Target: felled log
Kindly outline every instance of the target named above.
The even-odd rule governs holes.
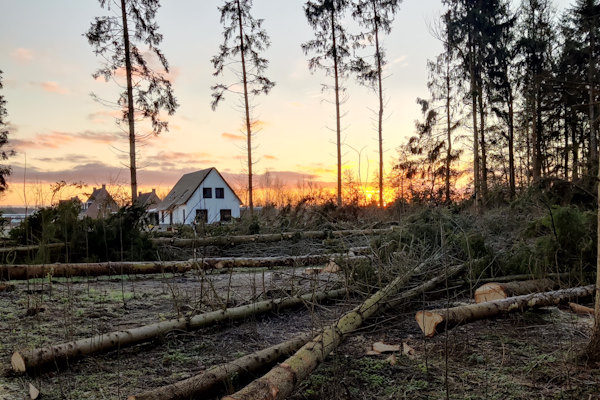
[[[176,330],[187,331],[201,328],[221,322],[240,320],[252,316],[283,309],[301,306],[308,302],[321,302],[327,299],[339,298],[347,293],[345,288],[328,292],[310,293],[302,296],[271,299],[232,308],[205,313],[188,318],[182,318],[155,323],[125,330],[115,331],[56,345],[52,345],[30,350],[14,352],[11,359],[12,368],[16,372],[27,372],[50,363],[72,360],[88,355],[125,347],[151,340],[168,332]]]
[[[555,282],[549,279],[537,279],[539,280],[517,281],[503,283],[493,282],[484,284],[475,291],[474,296],[475,302],[478,303],[495,300],[527,294],[547,291],[552,289],[556,286]]]
[[[0,283],[0,292],[7,292],[12,291],[15,289],[14,285],[8,284],[6,284]]]
[[[421,293],[432,285],[443,281],[446,277],[427,282],[419,287],[411,289],[394,298],[414,274],[423,272],[422,265],[404,276],[398,277],[387,286],[376,293],[363,303],[344,315],[335,323],[325,328],[323,332],[305,345],[293,355],[261,377],[234,394],[223,398],[228,400],[285,399],[291,394],[295,386],[304,379],[340,344],[344,337],[361,326],[364,321],[373,316],[381,310],[392,305],[397,305],[404,301]],[[465,267],[461,265],[448,269],[447,275],[461,271]],[[410,295],[404,294],[410,291]]]
[[[570,302],[569,301],[569,306],[572,311],[573,312],[580,315],[589,315],[594,316],[596,311],[592,308],[581,305],[576,303]]]
[[[276,242],[287,240],[312,239],[341,238],[340,237],[363,235],[367,236],[393,232],[394,228],[378,229],[347,230],[333,231],[305,231],[250,235],[204,237],[193,239],[171,238],[152,238],[151,241],[158,245],[170,245],[176,247],[192,247],[215,246],[226,246],[238,244]]]
[[[201,398],[204,394],[212,392],[225,381],[235,375],[247,375],[273,365],[279,359],[296,351],[308,341],[312,336],[310,333],[305,333],[292,339],[242,357],[231,362],[215,366],[197,375],[170,385],[160,387],[140,394],[129,396],[127,400],[183,400],[193,398]]]
[[[48,243],[50,244],[38,245],[19,246],[7,247],[0,247],[0,254],[15,252],[20,253],[18,252],[36,251],[42,248],[49,249],[58,248],[62,248],[66,245],[63,243]]]
[[[436,332],[440,331],[445,327],[451,327],[462,323],[466,323],[499,315],[517,311],[521,312],[528,309],[557,305],[578,298],[582,298],[592,296],[594,292],[594,284],[589,286],[525,295],[475,304],[454,307],[452,308],[421,311],[417,312],[415,317],[418,324],[425,336],[430,337],[434,336]]]
[[[94,263],[56,264],[24,265],[0,265],[0,280],[22,280],[49,276],[58,277],[121,275],[151,274],[166,273],[181,273],[202,267],[209,269],[240,268],[269,268],[300,265],[311,265],[324,264],[335,258],[342,258],[349,262],[368,260],[369,256],[347,256],[343,254],[323,254],[317,255],[266,257],[220,257],[199,259],[195,261],[151,262],[116,262]]]

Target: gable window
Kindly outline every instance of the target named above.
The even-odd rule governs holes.
[[[205,187],[204,189],[203,187],[203,198],[212,198],[212,188]]]
[[[215,188],[215,198],[222,199],[224,198],[224,188]]]
[[[222,222],[226,222],[231,221],[231,217],[232,217],[230,209],[221,209],[220,212],[220,221]]]
[[[196,216],[195,221],[198,223],[207,223],[208,221],[208,210],[204,209],[196,209]]]

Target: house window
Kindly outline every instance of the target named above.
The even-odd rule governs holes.
[[[231,217],[232,217],[230,209],[221,209],[220,212],[220,221],[225,222],[231,221]]]
[[[212,198],[212,188],[208,188],[207,187],[203,188],[203,198]]]
[[[208,221],[208,210],[204,209],[197,209],[196,212],[196,216],[195,221],[199,223],[207,223]]]
[[[215,198],[222,199],[224,198],[224,188],[215,188]]]

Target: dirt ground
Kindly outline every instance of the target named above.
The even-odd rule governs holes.
[[[217,364],[231,360],[332,322],[361,300],[354,299],[255,317],[241,323],[231,323],[191,332],[173,332],[152,342],[82,359],[51,368],[36,375],[16,375],[9,370],[12,351],[50,344],[220,308],[227,304],[233,306],[270,297],[329,289],[340,285],[341,277],[333,274],[306,275],[303,268],[270,271],[239,271],[229,274],[202,274],[191,272],[181,275],[60,279],[16,283],[15,290],[0,294],[0,399],[27,399],[29,383],[40,389],[43,399],[123,399],[132,394],[189,377]],[[584,364],[578,356],[588,340],[591,318],[574,315],[566,309],[553,307],[460,326],[430,339],[423,339],[414,320],[414,311],[424,307],[443,306],[446,302],[438,292],[381,316],[347,338],[343,345],[298,388],[293,399],[600,399],[600,368]],[[365,354],[376,341],[408,346],[390,359],[390,354],[371,356]],[[468,301],[464,292],[453,292],[452,301]]]

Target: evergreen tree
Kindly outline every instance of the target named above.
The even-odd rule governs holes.
[[[251,215],[253,211],[253,190],[252,131],[253,125],[251,115],[250,95],[268,94],[275,84],[263,75],[268,65],[268,61],[259,54],[270,46],[270,41],[266,32],[262,27],[263,20],[254,18],[251,14],[252,0],[233,0],[224,2],[223,6],[218,8],[221,14],[221,22],[224,26],[224,42],[220,47],[219,53],[211,60],[215,69],[214,75],[218,76],[223,74],[225,66],[231,66],[230,62],[239,63],[240,67],[239,75],[241,79],[232,84],[218,84],[213,86],[213,100],[212,105],[213,111],[223,99],[226,92],[234,91],[233,86],[242,83],[244,104],[247,148],[248,188],[249,207]]]
[[[383,183],[383,118],[384,114],[383,81],[383,69],[386,63],[385,56],[385,51],[381,42],[381,34],[390,34],[394,16],[398,9],[400,4],[400,0],[359,0],[353,4],[353,9],[352,16],[367,30],[359,36],[359,40],[367,39],[374,47],[374,59],[372,63],[367,63],[364,59],[360,58],[357,62],[358,80],[371,86],[377,91],[378,97],[378,134],[379,156],[379,172],[378,176],[379,192],[379,206],[383,208],[383,194],[384,190]]]
[[[3,95],[0,94],[0,160],[3,161],[7,160],[14,153],[11,151],[6,149],[6,145],[8,144],[8,137],[9,133],[7,123],[4,121],[7,116],[6,105],[6,101]],[[4,192],[7,187],[6,177],[11,173],[11,167],[0,163],[0,193]],[[0,90],[3,89],[2,78],[3,71],[0,69]]]
[[[157,135],[164,130],[168,131],[168,122],[160,118],[160,111],[164,110],[171,116],[178,106],[172,91],[171,83],[165,74],[170,71],[167,59],[158,47],[164,37],[158,31],[158,26],[155,20],[160,4],[159,0],[120,0],[116,1],[98,0],[101,7],[106,9],[111,15],[96,18],[85,35],[95,54],[106,60],[102,67],[93,74],[93,78],[104,77],[106,81],[112,78],[117,78],[121,71],[125,71],[126,84],[115,106],[122,110],[122,121],[126,124],[128,130],[132,203],[137,199],[137,174],[136,151],[136,118],[149,118],[152,126],[151,133]],[[156,71],[151,68],[152,58],[156,58],[165,71]]]
[[[306,55],[314,53],[313,57],[309,59],[309,67],[311,71],[321,69],[334,78],[333,90],[335,95],[336,123],[337,167],[337,202],[338,206],[342,205],[342,165],[341,142],[341,114],[340,109],[341,99],[340,95],[344,90],[340,82],[351,69],[350,54],[350,39],[343,23],[343,18],[350,4],[349,0],[308,0],[304,7],[306,17],[315,34],[315,38],[301,45]],[[326,84],[325,88],[330,87]]]

